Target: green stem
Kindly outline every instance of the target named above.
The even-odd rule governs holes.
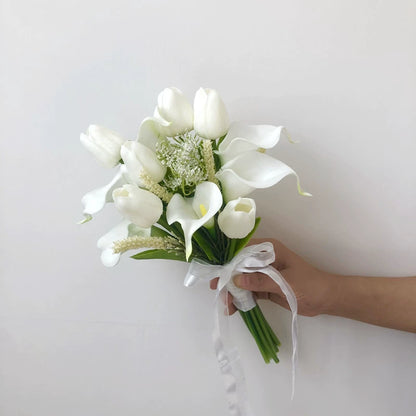
[[[236,244],[237,240],[235,239],[230,239],[230,243],[227,256],[227,262],[230,262],[234,256],[235,248],[236,248]]]
[[[271,359],[277,363],[279,362],[277,355],[279,348],[280,342],[265,318],[259,306],[257,304],[254,308],[246,312],[239,311],[241,316],[248,328],[254,339],[265,362],[269,363]]]
[[[272,358],[276,363],[280,361],[278,360],[277,356],[277,352],[279,351],[278,346],[273,340],[271,336],[271,334],[270,327],[266,326],[267,322],[262,315],[262,318],[259,313],[260,308],[256,306],[253,310],[253,312],[257,319],[261,327],[261,330],[265,338],[268,345],[268,348],[270,352],[270,358]]]
[[[209,228],[206,227],[206,231],[207,229],[211,237],[214,241],[217,241],[217,236],[215,228],[215,226],[213,226]]]
[[[273,356],[274,354],[273,350],[273,346],[269,344],[265,335],[263,331],[260,323],[254,311],[255,310],[250,310],[249,313],[255,325],[264,349],[267,353],[269,359],[274,357]]]
[[[194,238],[198,245],[203,251],[206,255],[209,261],[214,262],[218,265],[219,262],[218,258],[215,255],[211,247],[210,243],[206,241],[203,235],[199,232],[201,230],[199,230],[193,234],[193,238]]]
[[[270,326],[268,322],[264,316],[260,307],[258,307],[258,313],[261,317],[268,330],[269,335],[272,337],[274,343],[278,348],[281,344],[280,341],[276,335],[273,330]]]
[[[266,352],[260,339],[253,321],[252,320],[249,314],[250,313],[239,311],[243,319],[247,326],[255,341],[263,358],[266,363],[270,362],[267,352]]]
[[[270,334],[269,328],[266,326],[264,317],[259,314],[259,309],[260,308],[256,307],[252,310],[255,315],[261,327],[263,333],[269,345],[275,354],[275,350],[277,346],[274,342]]]

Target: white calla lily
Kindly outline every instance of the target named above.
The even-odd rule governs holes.
[[[125,184],[123,187],[115,189],[112,194],[115,206],[125,218],[142,228],[148,228],[158,221],[163,211],[163,205],[161,200],[151,192],[139,188],[138,186],[130,184]]]
[[[87,134],[81,133],[80,138],[81,143],[106,167],[114,167],[120,162],[120,150],[121,146],[125,141],[125,139],[115,132],[104,127],[96,125],[90,125],[87,131]]]
[[[144,174],[148,175],[156,184],[162,180],[166,173],[166,167],[163,166],[158,159],[155,152],[154,152],[146,146],[141,143],[134,141],[126,141],[121,148],[121,155],[126,167],[130,183],[142,186],[143,185],[142,176]]]
[[[107,202],[113,202],[112,194],[113,190],[123,185],[127,182],[126,179],[126,168],[123,164],[120,168],[117,173],[114,177],[108,184],[104,186],[91,191],[84,195],[81,201],[84,207],[83,214],[85,218],[78,223],[82,224],[91,220],[93,215],[97,213],[102,210]]]
[[[171,137],[179,135],[191,130],[193,127],[193,108],[183,93],[177,88],[172,87],[166,88],[158,95],[158,103],[154,113],[154,118],[160,121],[159,130],[162,135]],[[167,121],[170,125],[165,125]]]
[[[223,165],[240,154],[248,151],[265,150],[273,148],[279,142],[281,135],[285,130],[283,126],[261,125],[249,125],[241,123],[232,123],[228,132],[224,139],[220,144],[217,152]]]
[[[256,208],[255,201],[250,198],[239,198],[228,202],[223,211],[218,215],[218,224],[222,232],[229,238],[240,239],[245,237],[253,230],[255,223]]]
[[[258,188],[266,188],[274,185],[288,175],[295,175],[297,179],[298,192],[302,195],[309,196],[311,195],[303,191],[300,186],[299,178],[294,170],[282,162],[264,153],[266,149],[270,149],[276,145],[280,139],[281,133],[285,131],[283,126],[278,127],[267,125],[247,125],[236,123],[230,127],[229,132],[219,147],[218,154],[221,160],[222,166],[216,175],[221,182],[226,202],[247,195]]]
[[[186,258],[188,260],[192,252],[192,236],[198,229],[210,222],[221,207],[223,202],[221,192],[217,185],[211,182],[202,182],[196,186],[194,198],[185,198],[178,194],[174,195],[168,205],[166,213],[167,221],[169,225],[175,222],[181,223],[185,238]]]
[[[113,248],[113,243],[116,241],[122,240],[132,236],[150,237],[151,228],[141,228],[127,220],[124,220],[116,226],[107,233],[100,238],[97,243],[97,247],[102,250],[101,259],[104,266],[108,267],[112,267],[119,263],[121,253],[114,253]]]
[[[286,164],[268,155],[258,152],[247,152],[238,156],[223,166],[216,176],[221,182],[223,189],[225,200],[229,201],[238,197],[245,196],[249,194],[257,188],[265,188],[273,186],[288,175],[294,175],[297,179],[297,186],[299,194],[306,196],[312,195],[303,191],[300,185],[300,181],[296,172]]]
[[[194,100],[194,128],[198,135],[206,139],[214,140],[225,135],[229,127],[229,117],[224,103],[216,90],[200,88],[196,93]]]

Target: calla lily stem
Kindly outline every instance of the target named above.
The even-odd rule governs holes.
[[[276,363],[280,362],[277,356],[279,349],[280,342],[263,315],[259,306],[257,304],[254,308],[246,312],[239,311],[242,318],[254,338],[265,363],[269,363],[271,359]]]

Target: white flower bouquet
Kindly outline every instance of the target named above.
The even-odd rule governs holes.
[[[136,249],[132,259],[165,259],[192,262],[185,284],[190,285],[200,278],[207,280],[220,276],[217,292],[230,291],[244,321],[255,340],[265,362],[278,361],[277,353],[280,342],[267,322],[251,293],[235,287],[231,278],[238,273],[262,270],[276,280],[290,297],[290,290],[270,264],[274,258],[274,251],[266,244],[246,247],[261,219],[256,217],[255,200],[247,197],[254,189],[271,187],[288,175],[296,175],[298,192],[303,195],[310,195],[302,191],[297,174],[290,167],[265,153],[277,144],[282,134],[287,134],[285,128],[265,125],[230,124],[225,106],[216,90],[200,88],[196,93],[193,107],[178,88],[167,88],[159,94],[154,116],[142,120],[137,140],[126,140],[118,134],[103,127],[91,125],[86,134],[81,134],[81,142],[97,159],[110,168],[118,167],[116,175],[109,184],[86,194],[83,199],[85,223],[111,201],[124,218],[120,224],[99,239],[98,246],[102,251],[102,262],[107,266],[116,266],[122,253]],[[296,305],[296,299],[292,295],[292,304]]]

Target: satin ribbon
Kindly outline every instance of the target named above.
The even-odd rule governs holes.
[[[215,301],[213,338],[215,351],[225,385],[229,411],[232,416],[248,416],[253,415],[248,402],[242,365],[236,346],[227,347],[227,340],[230,336],[228,321],[222,322],[221,317],[226,317],[218,311],[218,299],[221,295],[226,297],[228,290],[233,296],[233,303],[239,310],[248,311],[257,305],[251,292],[236,287],[233,282],[233,277],[239,274],[261,272],[271,277],[279,286],[286,297],[292,313],[292,401],[295,393],[295,373],[297,357],[297,303],[295,294],[283,277],[271,264],[275,261],[275,254],[273,245],[268,242],[255,245],[248,246],[243,249],[228,263],[224,265],[211,265],[196,259],[192,260],[184,282],[185,287],[191,286],[198,281],[209,281],[219,276]]]

